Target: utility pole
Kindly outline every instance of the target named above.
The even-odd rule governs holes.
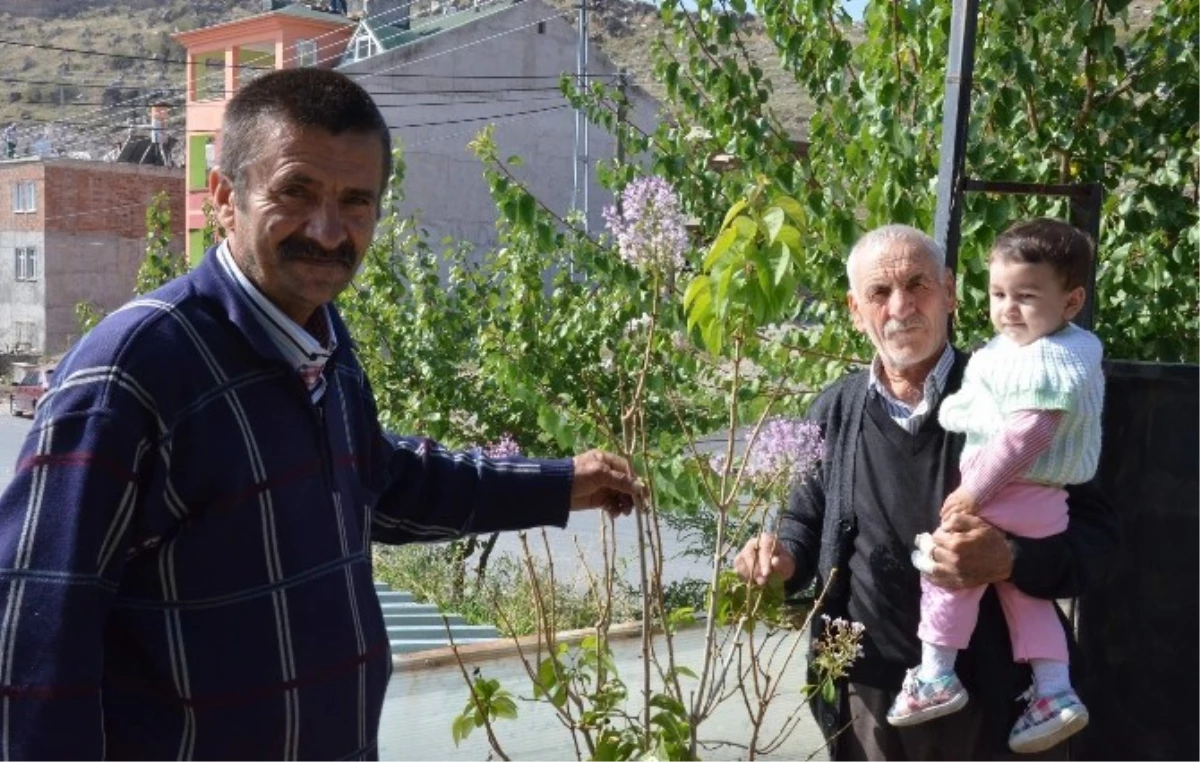
[[[588,231],[589,189],[588,121],[582,109],[578,107],[575,111],[574,184],[572,199],[572,210],[582,212],[584,232]],[[578,18],[577,75],[576,90],[587,91],[588,44],[588,0],[580,0]]]
[[[617,79],[619,98],[617,110],[616,155],[616,162],[619,168],[624,165],[626,148],[625,144],[628,115],[627,99],[628,77],[627,69],[622,68],[618,70]],[[623,211],[621,194],[618,194],[615,200],[618,214]]]
[[[934,238],[946,254],[946,265],[952,272],[956,270],[962,210],[965,155],[971,102],[978,7],[978,0],[954,0],[952,5],[951,32],[943,107],[943,122],[934,231]]]

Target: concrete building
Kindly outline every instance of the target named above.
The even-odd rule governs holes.
[[[172,223],[180,251],[183,243],[183,171],[179,168],[36,157],[0,162],[0,310],[0,355],[43,355],[64,352],[80,335],[74,305],[85,300],[103,310],[112,310],[131,299],[136,273],[145,255],[145,212],[157,192],[169,192]]]
[[[524,162],[513,173],[559,215],[583,206],[583,193],[576,194],[575,123],[573,110],[558,89],[560,75],[575,72],[578,35],[562,12],[540,0],[449,0],[412,15],[407,0],[350,1],[348,17],[293,4],[275,8],[257,16],[175,35],[189,53],[187,117],[188,253],[194,262],[205,249],[204,178],[219,156],[216,139],[226,98],[260,66],[282,68],[309,65],[337,68],[361,83],[377,101],[406,157],[405,211],[417,212],[434,245],[445,236],[483,248],[495,243],[497,213],[482,175],[482,166],[466,146],[480,130],[492,123],[501,156],[519,155]],[[614,138],[593,124],[589,142],[588,223],[593,230],[602,226],[601,208],[612,200],[596,181],[595,164],[616,154]],[[656,102],[633,87],[630,118],[646,131],[653,131]],[[594,46],[589,55],[589,80],[616,76],[617,70]]]

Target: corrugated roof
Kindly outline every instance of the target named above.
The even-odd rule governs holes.
[[[417,603],[411,593],[391,590],[385,583],[376,582],[375,586],[383,615],[393,656],[449,647],[450,641],[445,630],[448,623],[456,644],[465,645],[498,640],[503,636],[496,628],[485,625],[469,625],[457,614],[447,614],[443,617],[436,605]]]
[[[292,16],[314,20],[329,22],[341,22],[349,24],[354,22],[341,14],[314,10],[304,5],[296,3],[270,12],[272,14]]]
[[[385,24],[375,24],[367,20],[360,22],[366,26],[385,51],[394,50],[471,23],[489,16],[511,7],[510,0],[492,0],[473,11],[465,9],[434,18],[411,29],[402,29]]]

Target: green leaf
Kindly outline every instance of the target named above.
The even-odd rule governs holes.
[[[517,706],[511,699],[504,696],[500,696],[493,701],[490,707],[493,713],[497,718],[510,719],[517,719],[518,713]]]
[[[836,688],[833,681],[826,679],[821,687],[821,694],[824,702],[831,705],[835,703],[837,696]]]
[[[475,726],[474,721],[473,714],[460,714],[454,718],[452,725],[452,738],[456,747],[460,745],[461,741],[468,737]]]
[[[732,205],[725,215],[721,227],[722,231],[729,227],[733,219],[737,217],[747,206],[749,202],[745,199],[740,199]]]
[[[713,244],[708,254],[704,259],[703,266],[704,270],[711,270],[714,266],[725,254],[733,243],[738,239],[739,235],[735,228],[731,227],[722,231]]]
[[[790,274],[792,265],[792,252],[790,247],[781,241],[778,245],[772,248],[772,254],[775,258],[773,265],[774,279],[773,284],[778,287],[785,282]]]
[[[531,195],[527,193],[523,193],[520,197],[518,204],[516,219],[523,225],[533,225],[535,218],[537,200]]]
[[[763,227],[769,244],[775,243],[777,237],[785,222],[785,214],[783,210],[776,205],[767,209],[762,218]]]

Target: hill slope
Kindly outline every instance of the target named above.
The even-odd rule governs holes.
[[[159,99],[180,104],[184,81],[183,50],[171,39],[170,34],[261,12],[262,3],[233,0],[17,0],[0,0],[0,77],[8,94],[0,99],[0,124],[19,121],[22,151],[36,140],[47,139],[56,152],[87,151],[95,158],[103,155],[126,136],[130,124],[145,125],[148,121],[146,105]],[[591,0],[590,31],[593,44],[631,73],[635,82],[657,98],[664,90],[652,72],[651,44],[661,32],[653,5],[629,0]],[[810,102],[791,76],[780,70],[775,50],[757,22],[751,19],[741,30],[749,50],[774,85],[773,109],[790,131],[801,133],[811,111]],[[1130,22],[1138,26],[1161,0],[1134,0],[1130,7]],[[573,24],[576,16],[574,0],[550,0]],[[414,0],[412,14],[417,17],[438,0]],[[172,126],[182,123],[182,109],[174,108]]]

